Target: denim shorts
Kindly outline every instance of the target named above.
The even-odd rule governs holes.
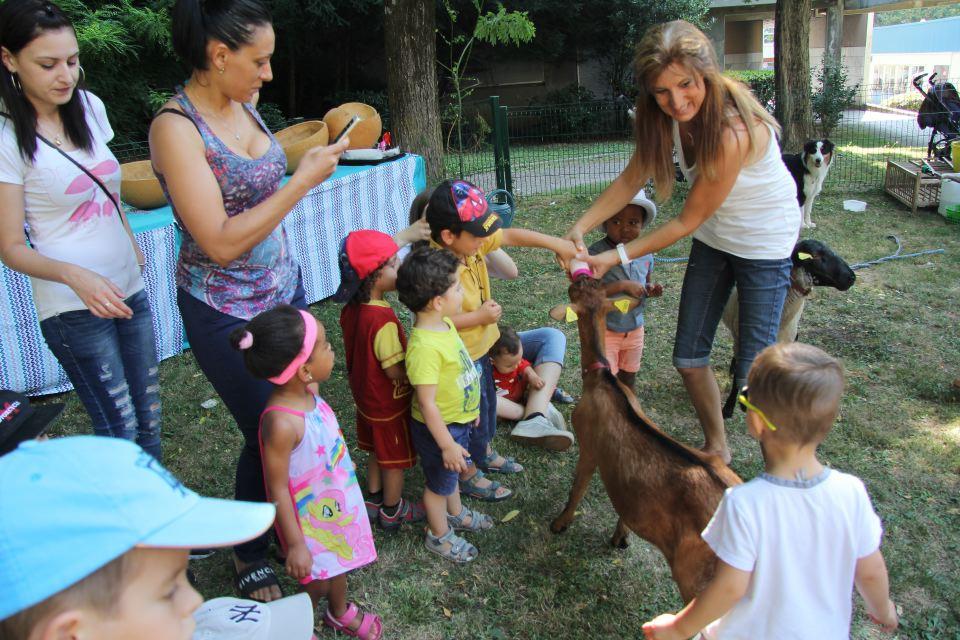
[[[673,357],[673,365],[678,368],[696,368],[709,366],[711,351],[717,327],[734,285],[738,288],[739,304],[739,345],[735,375],[736,385],[743,382],[756,355],[765,347],[776,342],[781,315],[789,285],[791,262],[789,257],[781,259],[746,259],[718,250],[694,239],[682,287]]]
[[[411,417],[410,422],[410,434],[415,448],[420,458],[420,463],[424,474],[426,487],[432,492],[442,496],[451,496],[458,490],[459,472],[447,470],[443,464],[442,453],[427,426],[423,423]],[[469,443],[470,432],[475,429],[473,423],[449,423],[447,427],[454,441],[462,447],[467,448]]]
[[[517,332],[522,344],[525,358],[531,362],[534,367],[546,362],[558,363],[562,366],[564,362],[566,343],[566,336],[558,329],[551,327],[543,327],[524,331]]]
[[[469,435],[469,446],[466,445],[471,455],[471,464],[482,463],[486,459],[488,446],[495,436],[497,420],[496,416],[497,396],[491,359],[483,355],[479,360],[473,361],[480,383],[480,405],[479,426],[471,431]]]

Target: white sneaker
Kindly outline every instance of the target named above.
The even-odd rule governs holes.
[[[548,403],[547,417],[556,428],[562,430],[566,430],[567,428],[565,419],[561,412],[551,403]]]
[[[510,438],[516,441],[537,446],[556,451],[563,451],[569,448],[574,442],[573,434],[567,431],[557,429],[549,419],[541,415],[518,422],[510,434]]]

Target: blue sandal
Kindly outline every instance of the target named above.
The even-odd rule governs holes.
[[[475,559],[478,555],[478,551],[476,547],[468,542],[463,538],[456,535],[454,529],[450,528],[447,533],[439,537],[433,536],[428,529],[426,534],[425,543],[425,547],[430,551],[458,564],[465,564]],[[449,547],[445,546],[449,543]]]
[[[477,481],[485,477],[483,472],[478,469],[475,475],[466,480],[459,480],[459,487],[461,494],[473,498],[489,502],[499,502],[507,499],[513,495],[513,492],[496,481],[492,481],[488,486],[484,487],[477,486]],[[503,492],[498,495],[497,490],[501,488]]]
[[[460,531],[475,532],[487,530],[493,528],[494,524],[494,520],[491,516],[471,509],[463,505],[460,514],[455,516],[447,513],[447,518],[448,526],[455,531]],[[463,523],[469,518],[469,524]]]
[[[512,457],[502,456],[496,450],[492,450],[477,466],[485,472],[493,472],[509,474],[518,473],[522,472],[525,468]],[[491,461],[496,460],[497,457],[502,457],[504,462],[497,466],[492,465]]]

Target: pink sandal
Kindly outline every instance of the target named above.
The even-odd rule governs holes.
[[[335,618],[328,608],[325,613],[324,624],[337,631],[352,637],[356,637],[362,640],[378,640],[382,633],[382,621],[379,616],[369,613],[363,613],[360,625],[355,631],[348,627],[361,612],[357,604],[350,602],[343,616]]]

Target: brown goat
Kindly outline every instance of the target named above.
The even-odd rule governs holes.
[[[568,288],[572,304],[555,307],[550,315],[563,317],[568,306],[578,315],[583,381],[582,397],[571,417],[579,443],[579,457],[571,490],[565,509],[550,525],[553,533],[561,533],[568,527],[597,467],[614,509],[620,516],[610,544],[625,549],[629,530],[657,547],[665,556],[684,602],[688,602],[704,588],[714,573],[716,557],[700,535],[712,516],[726,488],[741,483],[740,478],[716,456],[707,454],[681,444],[662,431],[646,417],[632,391],[617,380],[604,356],[604,326],[606,313],[614,308],[597,280],[581,277]]]

